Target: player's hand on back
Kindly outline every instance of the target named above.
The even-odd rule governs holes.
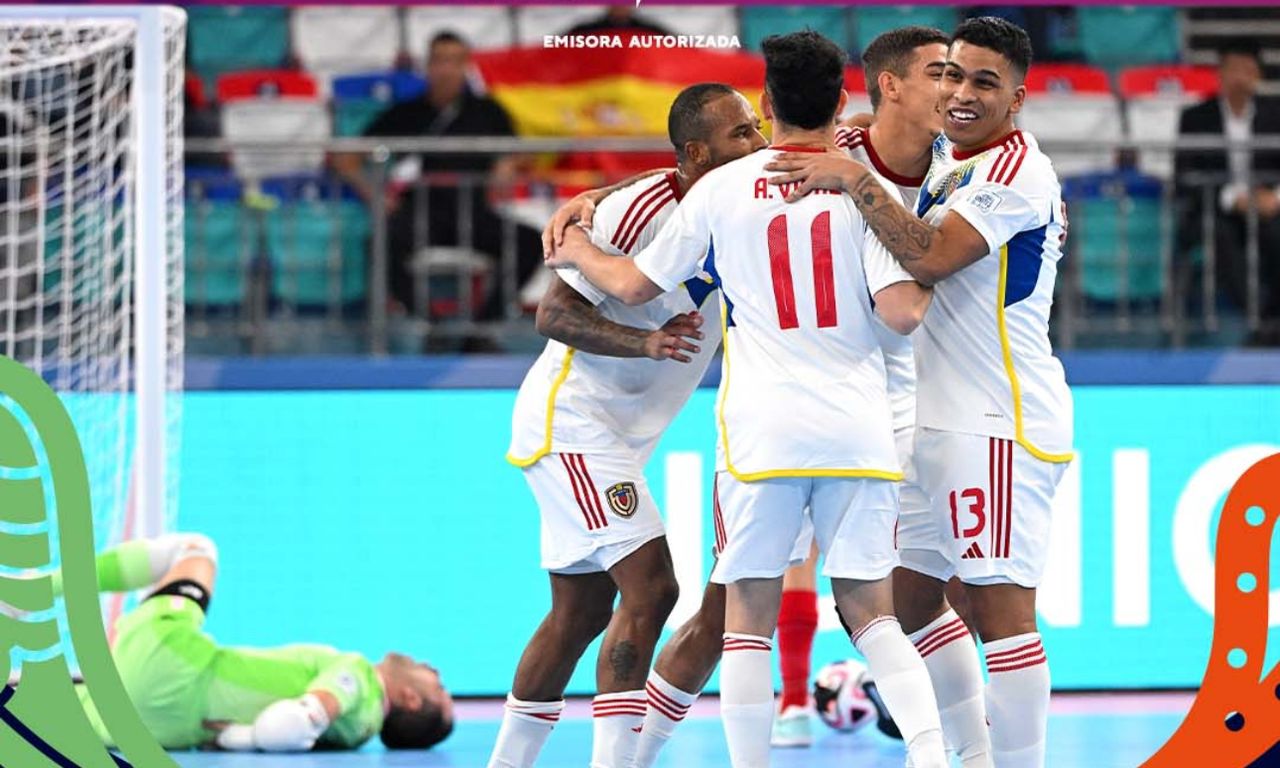
[[[584,227],[590,227],[592,223],[596,206],[588,193],[584,192],[574,197],[559,208],[545,227],[542,234],[542,242],[544,250],[544,257],[549,257],[556,247],[560,246],[563,242],[566,230],[573,224],[577,223]]]
[[[703,316],[697,311],[677,314],[667,321],[662,327],[651,332],[644,342],[645,356],[655,360],[673,360],[683,363],[691,362],[691,354],[697,354],[701,348],[687,339],[702,340],[703,334],[699,329],[703,322]]]
[[[786,198],[787,202],[796,202],[814,189],[847,190],[867,171],[865,167],[842,151],[831,150],[825,153],[797,152],[784,152],[779,154],[770,162],[764,166],[764,170],[779,173],[769,178],[768,183],[772,185],[790,185]]]
[[[548,267],[574,266],[583,249],[591,247],[590,239],[585,229],[580,225],[576,226],[570,225],[564,233],[562,242],[554,246],[544,257],[545,262]]]

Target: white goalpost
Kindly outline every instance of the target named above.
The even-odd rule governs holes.
[[[176,515],[183,364],[183,115],[185,12],[170,6],[0,6],[0,257],[0,352],[36,370],[58,391],[76,423],[89,472],[97,546],[102,547],[127,538],[156,535],[169,528]]]

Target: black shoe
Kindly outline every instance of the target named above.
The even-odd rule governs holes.
[[[899,740],[904,740],[899,728],[894,721],[883,701],[874,682],[867,682],[862,685],[862,689],[877,711],[877,719],[876,726],[886,736]]]

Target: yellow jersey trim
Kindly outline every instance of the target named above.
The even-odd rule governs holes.
[[[561,369],[551,386],[546,407],[545,430],[545,439],[542,447],[528,458],[521,458],[508,453],[505,459],[510,463],[521,468],[525,468],[534,464],[551,452],[552,444],[552,431],[555,403],[558,391],[570,372],[572,362],[576,349],[569,347],[562,360]]]
[[[904,476],[902,472],[876,469],[771,469],[748,473],[742,473],[733,465],[729,446],[728,432],[724,416],[724,403],[727,397],[730,378],[730,365],[729,338],[727,328],[727,309],[721,292],[721,313],[723,364],[723,377],[717,409],[717,418],[724,452],[726,468],[730,475],[741,482],[751,482],[772,479],[806,477],[832,477],[881,479],[891,481],[901,481]]]
[[[1024,435],[1020,384],[1016,372],[1008,333],[1005,313],[1008,261],[1008,244],[1001,246],[996,311],[1004,366],[1010,385],[1014,409],[1015,433],[1015,442],[1037,459],[1051,463],[1066,463],[1072,461],[1074,457],[1073,453],[1054,454],[1043,451],[1030,442]]]

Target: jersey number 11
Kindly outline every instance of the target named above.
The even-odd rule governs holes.
[[[768,223],[767,239],[773,288],[780,328],[785,330],[799,327],[790,259],[790,249],[786,214],[779,214]],[[836,327],[837,319],[830,223],[830,211],[817,214],[810,226],[810,236],[813,261],[813,274],[817,321],[817,328]]]

